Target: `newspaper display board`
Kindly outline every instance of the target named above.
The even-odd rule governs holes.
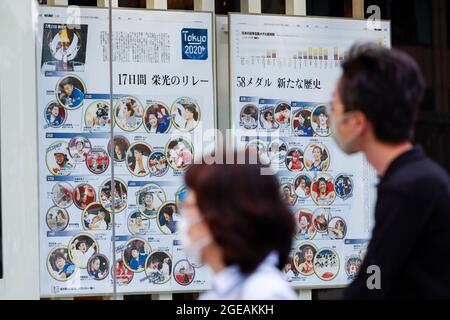
[[[374,198],[375,173],[361,155],[347,156],[341,152],[333,140],[327,104],[331,99],[335,84],[341,73],[340,65],[351,45],[357,42],[371,42],[390,47],[390,22],[382,22],[372,30],[366,21],[359,20],[257,15],[229,14],[230,33],[230,91],[232,126],[241,145],[247,148],[253,148],[270,159],[271,165],[279,177],[281,194],[290,207],[297,223],[297,230],[289,261],[283,271],[287,280],[291,282],[293,287],[308,288],[341,287],[349,283],[359,270],[371,233],[372,221],[371,215]]]
[[[118,293],[134,293],[196,291],[208,290],[210,270],[196,262],[187,260],[177,236],[178,204],[185,194],[183,176],[198,150],[194,140],[206,130],[214,127],[215,112],[214,107],[212,14],[120,9],[114,9],[112,15],[113,105],[110,105],[110,87],[108,10],[100,8],[82,8],[76,14],[66,8],[39,7],[36,45],[39,117],[38,121],[40,201],[40,273],[41,293],[42,297],[112,294],[115,274]],[[112,241],[112,228],[115,228],[115,248]],[[117,261],[112,261],[114,249]],[[115,215],[115,227],[112,222]]]

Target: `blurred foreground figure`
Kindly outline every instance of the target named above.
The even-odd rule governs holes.
[[[189,191],[181,207],[182,218],[179,224],[180,237],[189,260],[208,264],[214,272],[212,290],[201,296],[200,299],[229,300],[263,300],[267,299],[280,300],[295,299],[296,295],[284,279],[280,270],[287,260],[295,228],[293,216],[281,198],[277,178],[273,175],[262,175],[261,170],[265,167],[260,164],[249,164],[247,156],[246,164],[194,164],[187,173],[185,178]]]
[[[355,281],[347,288],[344,296],[348,299],[450,299],[450,180],[447,172],[427,157],[422,148],[412,145],[414,120],[424,94],[424,81],[419,68],[411,57],[398,51],[367,45],[353,46],[343,65],[343,74],[337,84],[331,106],[333,129],[337,143],[344,152],[350,154],[361,151],[376,170],[380,178],[373,233],[364,262]]]

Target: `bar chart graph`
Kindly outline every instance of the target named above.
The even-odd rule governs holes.
[[[237,40],[235,48],[235,57],[239,58],[241,66],[252,65],[259,66],[263,68],[290,68],[297,69],[306,67],[323,69],[338,68],[345,58],[346,52],[351,45],[348,41],[349,38],[340,36],[339,31],[333,30],[323,27],[322,29],[317,28],[312,32],[306,29],[284,28],[277,28],[269,29],[265,32],[255,32],[244,28],[236,30],[234,35]],[[382,46],[386,45],[389,40],[381,36],[375,37],[373,41]],[[331,38],[334,43],[330,43]]]

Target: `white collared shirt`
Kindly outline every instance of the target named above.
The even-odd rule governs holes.
[[[234,265],[226,268],[215,275],[212,285],[212,289],[200,296],[199,300],[293,300],[297,299],[296,295],[288,283],[283,277],[282,273],[276,266],[278,263],[278,254],[272,251],[257,268],[253,273],[247,276],[241,273],[238,266]]]

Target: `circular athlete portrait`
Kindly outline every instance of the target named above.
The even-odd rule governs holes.
[[[331,218],[331,213],[329,208],[319,208],[314,211],[313,221],[314,227],[318,233],[323,233],[328,231],[328,224]]]
[[[320,206],[328,206],[332,204],[336,198],[336,194],[334,188],[334,182],[333,178],[329,175],[324,173],[321,173],[316,175],[312,182],[311,193],[312,198],[315,203]]]
[[[125,209],[127,205],[127,188],[126,183],[119,179],[114,179],[114,190],[112,190],[111,183],[111,179],[109,179],[104,182],[100,188],[99,194],[100,202],[107,211],[112,212],[112,200],[114,196],[115,213],[119,213]]]
[[[176,204],[178,208],[180,208],[185,200],[189,189],[188,188],[186,185],[182,185],[177,191],[175,195]]]
[[[58,281],[62,281],[62,282],[70,280],[76,273],[77,268],[70,260],[67,247],[56,247],[51,250],[48,256],[47,261],[47,267],[48,271],[52,278]]]
[[[180,171],[184,171],[188,169],[193,163],[194,156],[194,152],[192,144],[184,137],[176,137],[168,141],[165,151],[166,158],[169,164],[172,169]]]
[[[109,155],[117,162],[124,162],[126,158],[126,153],[128,149],[130,146],[130,144],[127,138],[123,136],[114,136],[113,140],[114,144],[114,146],[112,142],[113,141],[109,141],[108,146]]]
[[[70,156],[68,149],[68,143],[63,141],[57,141],[48,147],[46,151],[46,162],[48,170],[55,176],[66,176],[70,175],[75,167],[75,164]]]
[[[258,109],[256,105],[252,104],[247,104],[241,109],[240,116],[240,127],[242,127],[247,130],[252,130],[257,128],[258,124]]]
[[[294,186],[296,195],[302,200],[310,198],[311,194],[311,187],[312,181],[311,179],[308,175],[302,174],[298,176],[297,176],[294,182]]]
[[[66,229],[68,225],[69,221],[69,216],[68,212],[64,209],[60,208],[56,206],[52,206],[54,207],[49,208],[46,215],[46,221],[47,225],[51,231],[62,231]]]
[[[102,254],[94,254],[88,261],[87,274],[93,279],[99,281],[103,280],[108,276],[110,267],[109,262],[106,256]]]
[[[84,210],[82,216],[82,220],[81,222],[85,230],[93,231],[94,230],[111,230],[112,224],[111,213],[104,208],[101,203],[95,202],[87,206]]]
[[[103,101],[95,101],[89,105],[85,112],[84,121],[85,121],[85,125],[88,130],[92,132],[99,131],[101,132],[110,131],[111,127],[111,112],[110,107],[108,103]]]
[[[128,219],[127,224],[129,232],[134,235],[143,235],[147,233],[150,227],[150,222],[149,218],[145,216],[139,211],[135,211],[128,216]]]
[[[66,122],[68,113],[67,115],[65,108],[63,107],[58,103],[54,101],[52,102],[51,102],[46,106],[44,116],[48,126],[52,128],[59,128]]]
[[[139,238],[133,238],[127,241],[122,252],[122,259],[126,268],[135,273],[139,273],[144,271],[147,258],[151,252],[151,248],[147,241],[143,239]]]
[[[344,219],[339,217],[334,217],[329,221],[328,226],[328,237],[332,240],[340,240],[345,238],[347,232],[347,228],[346,223]]]
[[[111,268],[111,274],[113,279],[117,281],[118,286],[123,286],[128,284],[132,281],[134,274],[133,272],[126,267],[122,259],[120,259],[116,261],[115,266]]]
[[[126,153],[126,164],[128,169],[132,175],[139,177],[143,177],[149,174],[148,164],[150,155],[152,152],[152,148],[147,144],[143,142],[136,142],[131,145],[128,149]]]
[[[327,171],[330,165],[330,154],[327,148],[324,144],[320,143],[313,143],[309,144],[305,150],[304,158],[304,162],[306,170],[312,172],[318,172]]]
[[[136,202],[141,213],[148,218],[152,219],[156,218],[158,211],[162,204],[166,202],[166,195],[163,189],[159,185],[151,183],[142,187],[138,192],[136,196]]]
[[[359,271],[363,261],[361,260],[359,256],[355,255],[353,255],[348,258],[345,263],[345,270],[350,280],[351,279],[355,279]]]
[[[86,92],[87,92],[86,87],[82,80],[78,77],[74,75],[66,75],[58,81],[57,85],[55,90],[56,98],[59,104],[68,110],[74,110],[79,108],[83,105]]]
[[[296,136],[307,137],[312,137],[314,133],[312,128],[311,119],[311,111],[308,109],[303,109],[296,111],[293,116],[291,123],[291,127],[292,131]]]
[[[170,114],[169,108],[163,103],[159,102],[148,105],[145,111],[144,124],[146,130],[150,133],[166,133],[170,130],[172,117]]]
[[[91,143],[89,139],[83,136],[75,136],[70,140],[69,145],[69,153],[72,158],[76,161],[79,162],[83,162],[90,151],[91,151],[92,147]]]
[[[312,222],[313,220],[313,212],[307,209],[300,209],[297,214],[296,217],[298,227],[297,228],[298,232],[297,233],[296,238],[302,240],[309,240],[313,239],[316,233],[316,231],[314,227]]]
[[[70,207],[73,203],[74,199],[73,197],[73,193],[74,189],[73,188],[69,183],[64,182],[60,182],[56,184],[55,184],[52,189],[52,197],[53,203],[57,206],[61,208],[66,208]]]
[[[287,128],[290,126],[291,118],[291,107],[288,103],[282,102],[284,103],[279,103],[275,108],[275,118],[276,122],[280,125],[281,128]]]
[[[177,224],[180,219],[180,215],[176,206],[175,202],[167,202],[161,206],[158,212],[157,218],[158,226],[162,233],[168,235],[175,234],[177,231]]]
[[[143,121],[144,111],[143,107],[139,100],[133,97],[122,97],[115,105],[114,114],[115,123],[123,130],[130,132],[138,129],[141,125]]]
[[[177,99],[173,104],[171,109],[172,113],[172,120],[175,127],[179,130],[185,132],[194,131],[200,121],[201,111],[200,113],[200,108],[197,102],[191,98],[186,97],[182,97]]]
[[[295,253],[294,258],[294,267],[301,275],[305,276],[309,276],[314,274],[314,266],[313,264],[314,258],[317,252],[317,248],[311,243],[304,243],[300,245],[299,250]]]
[[[268,131],[272,131],[278,129],[280,125],[279,124],[275,119],[275,108],[273,107],[267,107],[265,108],[261,108],[260,111],[260,116],[259,116],[261,128],[262,128]]]
[[[311,124],[314,131],[318,136],[325,137],[330,136],[332,133],[330,126],[330,117],[328,113],[327,109],[325,105],[317,105],[314,109],[312,115],[312,119]]]
[[[93,255],[99,253],[99,247],[97,242],[93,236],[89,234],[85,233],[80,233],[82,234],[75,235],[70,241],[68,246],[69,250],[69,256],[70,260],[74,263],[77,268],[86,269],[88,261]]]
[[[343,174],[339,174],[336,178],[334,183],[336,195],[340,198],[344,200],[346,200],[352,196],[353,192],[353,182],[352,178],[348,175]]]
[[[286,159],[286,157],[288,149],[287,143],[282,140],[276,139],[278,140],[271,141],[268,148],[268,155],[272,164],[283,164]]]
[[[189,261],[185,259],[181,260],[179,260],[175,265],[173,274],[175,280],[179,285],[186,286],[190,285],[193,281],[195,277],[195,268],[191,265]]]
[[[75,187],[74,192],[74,203],[77,208],[83,210],[90,204],[95,201],[96,197],[96,193],[94,189],[91,185],[84,183],[82,183]]]
[[[304,167],[303,162],[303,151],[299,148],[293,148],[288,151],[288,152],[286,156],[285,163],[288,170],[293,171],[299,171],[303,170]]]
[[[328,248],[321,248],[316,254],[314,258],[314,271],[317,276],[322,280],[327,281],[333,280],[337,275],[339,271],[339,257],[336,252],[332,249]]]
[[[147,259],[146,264],[145,271],[147,278],[151,284],[158,284],[158,285],[166,283],[171,279],[172,269],[172,259],[168,253],[160,251],[155,251],[150,254]]]
[[[150,176],[157,177],[161,177],[165,175],[168,171],[169,170],[169,166],[168,162],[164,153],[159,151],[156,151],[150,154],[148,166],[149,166],[149,168]]]
[[[96,149],[93,149],[87,154],[86,159],[86,165],[89,171],[95,174],[101,174],[105,172],[109,166],[109,157],[106,151],[102,149]]]
[[[289,206],[294,206],[296,203],[298,198],[295,192],[294,191],[293,185],[290,183],[285,183],[280,186],[280,191],[282,200]]]

